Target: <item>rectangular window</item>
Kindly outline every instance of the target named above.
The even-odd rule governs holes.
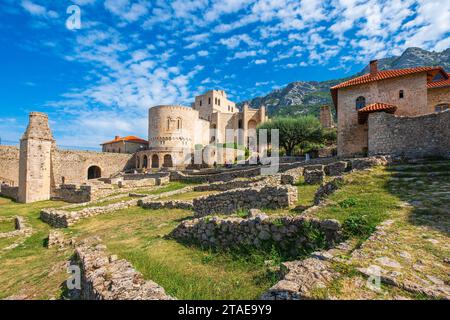
[[[210,106],[211,102],[211,98],[208,98],[208,103]]]

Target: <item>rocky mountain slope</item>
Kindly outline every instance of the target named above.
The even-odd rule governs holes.
[[[349,78],[338,79],[320,82],[314,81],[306,81],[292,82],[283,88],[274,90],[265,96],[255,98],[251,100],[240,102],[238,106],[248,103],[252,108],[259,108],[262,104],[267,107],[270,115],[287,115],[310,114],[318,115],[320,105],[327,104],[332,104],[329,88],[334,85]],[[439,65],[450,71],[450,48],[440,52],[432,52],[417,48],[407,48],[401,56],[379,59],[378,65],[380,70],[406,68],[420,66],[428,66]],[[348,78],[355,77],[368,72],[368,66],[360,72]]]

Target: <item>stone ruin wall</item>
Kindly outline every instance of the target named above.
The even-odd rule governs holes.
[[[272,186],[256,187],[241,189],[236,189],[224,192],[214,195],[207,196],[194,199],[194,211],[196,216],[199,217],[214,214],[231,214],[237,211],[256,208],[268,208],[272,209],[281,208],[287,208],[292,207],[296,204],[298,195],[297,192],[297,188],[289,185],[283,186]]]
[[[225,218],[214,217],[210,218],[201,218],[183,221],[180,225],[171,232],[170,236],[180,241],[200,245],[207,248],[215,248],[226,249],[238,246],[243,246],[260,248],[275,245],[289,251],[290,255],[297,255],[305,248],[312,248],[316,245],[315,240],[308,237],[310,228],[314,228],[323,234],[327,248],[340,241],[342,230],[341,225],[335,220],[321,220],[309,217],[297,216],[293,217],[285,216],[268,216],[262,213],[258,210],[251,210],[251,217],[247,218],[239,218],[235,217]]]
[[[10,146],[0,146],[0,185],[3,181],[11,185],[11,181],[13,186],[17,186],[19,178],[19,162],[20,152],[18,147]]]
[[[142,274],[134,269],[132,265],[126,260],[120,259],[115,255],[108,255],[105,245],[100,243],[96,244],[82,244],[75,249],[75,261],[81,268],[82,272],[81,283],[80,298],[86,300],[174,300],[174,298],[166,293],[164,289],[156,283],[150,280],[145,280]]]
[[[386,154],[384,155],[403,156],[409,158],[417,158],[431,156],[450,157],[450,110],[442,112],[413,117],[401,117],[384,113],[374,113],[369,116],[369,155]]]

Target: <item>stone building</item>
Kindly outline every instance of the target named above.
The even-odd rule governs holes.
[[[450,76],[440,67],[423,67],[395,70],[378,71],[376,60],[370,62],[370,73],[346,81],[331,88],[331,93],[337,114],[338,124],[338,156],[349,156],[375,153],[370,148],[369,140],[377,137],[368,135],[374,132],[369,127],[370,114],[381,112],[389,113],[402,118],[404,123],[408,117],[415,117],[447,110],[450,103]],[[448,140],[449,136],[441,136],[437,141]],[[440,121],[436,121],[436,126],[446,125]],[[389,126],[393,131],[396,128]],[[391,139],[396,139],[394,134]],[[377,153],[381,152],[379,148]]]
[[[330,106],[326,105],[324,105],[320,107],[320,118],[319,116],[320,122],[323,128],[333,128],[335,125],[333,119],[333,117],[331,111]]]
[[[218,144],[230,142],[235,142],[240,145],[248,145],[252,138],[256,136],[256,129],[257,125],[267,120],[265,106],[257,110],[245,105],[242,111],[238,110],[234,103],[228,100],[226,93],[221,90],[212,90],[195,98],[195,102],[189,107],[173,105],[166,105],[156,106],[149,109],[149,146],[148,150],[138,152],[136,158],[136,168],[186,167],[193,162],[195,150],[201,151],[211,144]],[[208,160],[202,159],[208,164],[215,162],[220,163],[219,155],[212,151],[208,155]],[[226,136],[227,131],[233,133],[233,137]]]
[[[101,144],[102,148],[102,152],[121,153],[128,153],[132,154],[134,153],[148,148],[148,141],[135,136],[129,136],[123,137],[115,136],[114,140],[109,141]]]

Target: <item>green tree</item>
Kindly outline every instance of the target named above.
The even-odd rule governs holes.
[[[282,117],[278,117],[262,124],[258,128],[258,130],[263,129],[268,129],[268,138],[270,142],[270,130],[275,129],[279,129],[279,141],[280,145],[285,151],[287,156],[292,155],[294,148],[298,147],[302,150],[307,146],[313,144],[318,144],[324,142],[324,131],[321,126],[319,120],[313,116],[301,116],[293,118]]]

